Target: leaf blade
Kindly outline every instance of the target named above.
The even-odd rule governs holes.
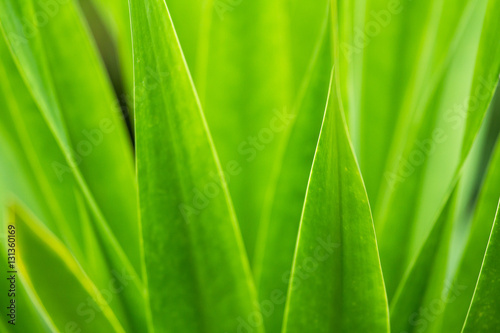
[[[373,223],[366,193],[349,139],[345,121],[338,101],[340,92],[331,82],[330,96],[310,177],[297,244],[284,323],[284,333],[309,331],[328,332],[334,331],[345,332],[389,332],[388,307],[377,248]],[[319,250],[318,244],[324,243],[324,236],[331,246],[326,256],[318,256]],[[314,264],[314,276],[302,276],[301,272],[310,260]]]
[[[498,313],[500,306],[499,298],[490,296],[498,293],[498,287],[500,282],[499,278],[500,274],[499,268],[500,256],[500,242],[499,211],[498,207],[495,219],[479,276],[472,300],[462,332],[484,332],[496,330],[500,324],[500,320]]]
[[[165,2],[161,0],[143,1],[130,0],[134,57],[137,163],[140,211],[143,229],[146,263],[145,268],[149,290],[150,322],[149,331],[154,329],[181,332],[221,332],[237,329],[239,318],[247,318],[252,313],[259,313],[255,291],[243,245],[221,168],[183,55]],[[157,87],[159,92],[137,88],[148,75],[148,70],[153,70],[162,77]],[[215,186],[217,193],[209,195],[207,204],[196,205],[197,200],[208,185]]]

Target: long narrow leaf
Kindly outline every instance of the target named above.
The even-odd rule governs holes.
[[[500,237],[499,214],[499,208],[497,208],[497,212],[484,258],[479,277],[474,293],[473,297],[462,332],[466,333],[471,332],[494,332],[500,325],[500,318],[498,314],[500,310],[500,298],[492,295],[498,294],[499,286],[500,282],[499,278],[500,274]]]
[[[444,303],[442,297],[445,286],[445,280],[452,228],[454,220],[454,213],[456,202],[456,195],[454,191],[448,198],[441,211],[427,239],[411,267],[407,272],[396,293],[390,307],[391,325],[391,330],[395,332],[431,332],[432,326],[436,325],[435,318],[427,316],[429,309],[436,307],[436,302],[440,307]]]
[[[465,249],[458,268],[454,276],[453,284],[460,288],[460,292],[452,294],[448,298],[444,312],[442,322],[442,330],[448,332],[460,332],[463,325],[463,320],[466,316],[473,294],[475,285],[478,278],[481,267],[482,259],[485,253],[491,231],[500,192],[500,156],[500,141],[496,146],[495,151],[491,159],[487,174],[486,174],[475,210],[475,213]]]
[[[366,193],[349,138],[346,124],[339,102],[340,98],[337,83],[330,85],[330,95],[310,178],[304,207],[291,277],[288,299],[284,322],[284,333],[309,331],[318,332],[388,332],[388,307],[377,248],[373,223]]]
[[[109,304],[116,304],[119,290],[116,285],[123,289],[129,281],[120,281],[115,277],[110,283],[111,287],[99,290],[71,254],[60,241],[21,207],[16,205],[10,208],[11,218],[8,230],[15,237],[17,245],[17,260],[13,267],[18,270],[25,288],[30,290],[31,297],[36,297],[35,304],[39,303],[53,324],[60,331],[64,331],[70,327],[89,330],[102,329],[124,332],[128,329],[126,317],[123,312],[118,312],[116,307],[111,308]],[[16,279],[16,274],[8,276],[12,278]],[[55,292],[60,297],[53,297]],[[107,297],[102,296],[104,291]]]
[[[37,24],[37,14],[46,11],[43,1],[35,0],[9,1],[0,2],[0,23],[19,70],[56,143],[51,149],[59,149],[63,159],[52,160],[52,167],[61,182],[68,174],[74,177],[96,220],[100,235],[105,239],[114,264],[126,266],[131,275],[136,276],[135,283],[140,286],[141,281],[137,274],[141,265],[136,199],[131,147],[125,132],[124,124],[118,117],[111,88],[80,14],[72,1],[55,6],[45,25]],[[74,47],[67,47],[66,41],[74,42]],[[121,189],[108,184],[122,184]],[[57,38],[62,32],[65,37]],[[116,205],[117,200],[123,205]]]
[[[255,290],[239,230],[220,165],[189,73],[166,5],[162,0],[141,1],[130,0],[134,57],[137,163],[140,209],[143,230],[146,264],[145,270],[149,295],[150,317],[150,329],[172,332],[216,332],[235,331],[242,320],[247,320],[252,314],[259,315]],[[148,77],[148,70],[163,75],[156,91],[136,89]],[[234,165],[227,172],[234,172]]]
[[[266,330],[279,332],[281,328],[288,282],[283,276],[289,271],[292,263],[299,226],[301,213],[311,167],[322,121],[324,102],[328,93],[329,70],[331,62],[328,28],[329,9],[325,8],[325,16],[314,53],[293,113],[295,116],[292,123],[285,131],[286,137],[278,153],[282,155],[277,157],[277,163],[272,171],[272,176],[260,226],[259,234],[253,268],[262,306],[267,305],[266,313],[263,313]],[[276,298],[277,293],[282,294],[283,298]]]

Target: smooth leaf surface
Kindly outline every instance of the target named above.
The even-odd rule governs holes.
[[[239,172],[227,180],[244,241],[251,263],[254,254],[259,225],[271,175],[270,171],[275,166],[277,151],[284,136],[284,129],[291,124],[295,95],[308,63],[303,63],[303,68],[297,69],[302,73],[298,78],[294,77],[295,71],[292,66],[292,41],[289,12],[290,2],[285,0],[229,1],[214,0],[207,3],[207,14],[212,18],[202,18],[203,22],[210,22],[209,28],[203,26],[199,39],[209,44],[199,48],[196,76],[196,87],[223,167],[234,160],[240,167]],[[315,40],[313,36],[307,49],[311,54]],[[319,1],[312,9],[323,5]]]
[[[500,192],[500,156],[500,144],[497,143],[495,150],[490,162],[487,173],[484,180],[476,207],[470,231],[468,235],[467,244],[457,270],[454,276],[453,284],[460,288],[460,292],[449,296],[449,300],[444,311],[442,323],[442,330],[449,332],[460,332],[470,304],[479,274],[491,231]]]
[[[8,146],[14,151],[24,151],[24,156],[18,153],[15,160],[4,159],[3,167],[18,168],[18,173],[31,181],[28,189],[24,190],[20,184],[8,184],[7,189],[20,200],[25,203],[29,202],[35,213],[45,221],[50,230],[59,237],[64,238],[67,246],[82,259],[81,254],[85,245],[80,235],[79,218],[75,202],[72,198],[74,189],[77,185],[75,179],[69,175],[60,180],[53,167],[53,162],[65,158],[59,149],[53,149],[57,144],[24,83],[18,71],[2,36],[0,40],[0,53],[1,57],[0,72],[2,80],[0,82],[0,97],[5,109],[0,115],[3,127],[2,134],[3,139],[2,144]],[[7,179],[11,177],[12,172],[5,172],[1,175]],[[64,198],[65,205],[60,205],[55,198]],[[36,198],[36,205],[28,199],[32,196]],[[36,132],[38,137],[34,138],[29,133]],[[74,223],[66,223],[67,219]],[[10,97],[15,95],[15,99]]]
[[[99,288],[106,287],[111,278],[111,271],[123,273],[133,277],[130,285],[115,301],[130,306],[143,304],[142,282],[137,273],[140,268],[140,256],[135,185],[133,174],[132,151],[123,125],[116,112],[114,100],[110,87],[94,48],[77,9],[72,2],[50,7],[50,12],[38,1],[24,1],[20,3],[4,2],[0,21],[11,52],[2,44],[3,71],[8,75],[3,77],[2,90],[6,97],[6,109],[14,125],[7,130],[14,133],[13,143],[21,146],[26,155],[11,161],[11,168],[19,168],[30,181],[28,190],[22,192],[13,184],[6,189],[28,205],[25,198],[34,197],[36,201],[29,201],[29,205],[35,213],[74,254],[86,269],[90,268],[89,260],[84,259],[90,245],[82,236],[81,219],[76,197],[84,198],[102,248],[94,248],[96,258],[104,256],[106,260],[104,267],[96,271],[89,270],[89,274]],[[142,327],[144,315],[129,317],[135,328]],[[42,14],[48,16],[46,25],[35,24]],[[67,48],[67,40],[73,41],[79,47]],[[63,31],[63,38],[55,38]],[[144,306],[139,306],[139,311],[143,312]],[[8,57],[13,54],[14,62]],[[59,70],[50,70],[56,66]],[[3,177],[10,177],[8,172]],[[118,181],[120,188],[115,185]]]
[[[331,88],[321,132],[308,186],[293,266],[284,323],[284,333],[309,331],[320,332],[388,332],[388,307],[379,259],[373,223],[366,193],[349,138],[345,120],[342,115],[339,91],[335,82]]]
[[[133,69],[132,46],[131,29],[129,15],[128,1],[122,0],[110,0],[106,1],[90,0],[94,5],[103,19],[108,28],[111,33],[118,50],[121,75],[125,86],[126,96],[130,97],[125,99],[128,102],[132,102],[133,88]],[[129,107],[133,107],[133,103],[130,103]]]
[[[415,76],[427,66],[424,62],[425,52],[436,45],[441,49],[437,52],[447,52],[448,40],[441,43],[427,43],[426,37],[431,35],[434,41],[437,27],[436,23],[444,5],[444,1],[411,1],[367,0],[365,23],[363,27],[354,31],[354,39],[343,42],[340,46],[343,58],[351,59],[358,54],[363,55],[362,86],[360,98],[359,133],[359,161],[371,203],[375,207],[381,199],[384,176],[392,147],[397,141],[394,136],[401,127],[407,128],[408,124],[403,123],[409,120],[402,117],[406,111],[404,105],[408,95],[419,92]],[[459,8],[462,2],[455,1],[453,5],[448,6],[445,17],[452,22],[457,17],[455,8]]]
[[[0,0],[0,237],[5,238],[8,223],[19,225],[18,332],[158,332],[191,333],[335,332],[456,333],[466,331],[494,331],[498,321],[496,223],[493,216],[498,209],[500,146],[494,147],[500,129],[498,105],[489,106],[495,90],[499,92],[498,0],[319,0],[124,0]],[[127,133],[122,113],[135,109],[135,133]],[[0,331],[12,330],[3,322]],[[118,100],[128,105],[120,110]]]
[[[14,226],[18,250],[16,266],[22,278],[24,287],[29,291],[30,297],[35,298],[34,303],[38,303],[39,311],[44,311],[45,320],[59,331],[64,331],[69,327],[92,330],[105,329],[109,331],[122,332],[129,330],[123,309],[117,307],[117,295],[106,289],[107,294],[105,298],[101,291],[94,285],[92,281],[64,245],[39,222],[34,219],[19,206],[11,206],[10,211],[12,219],[8,224]],[[111,301],[116,306],[110,307]],[[52,297],[56,293],[60,297]]]
[[[221,20],[217,15],[216,7],[220,2],[216,0],[166,0],[179,40],[181,46],[194,81],[196,86],[199,82],[199,73],[205,73],[205,69],[201,67],[206,65],[207,57],[211,47],[211,40],[207,38],[212,28],[212,20]]]
[[[425,71],[429,71],[430,85],[418,85],[419,89],[412,91],[407,102],[408,113],[403,120],[409,124],[398,124],[398,133],[395,138],[382,189],[384,194],[377,203],[374,214],[379,238],[381,258],[389,299],[391,299],[406,269],[416,255],[431,227],[432,217],[439,209],[439,203],[459,176],[463,163],[460,159],[463,130],[465,123],[456,113],[461,114],[464,97],[470,90],[476,58],[475,51],[480,43],[482,19],[486,10],[486,1],[456,11],[461,17],[455,20],[455,33],[450,36],[448,41],[449,49],[442,50],[438,44],[425,55]],[[447,34],[450,27],[434,26],[439,33]],[[434,57],[442,61],[431,61]],[[486,109],[480,111],[486,113]]]
[[[135,186],[133,174],[132,151],[124,126],[117,114],[111,88],[80,14],[73,2],[59,4],[48,14],[43,3],[37,0],[7,1],[1,3],[0,18],[3,31],[18,68],[56,143],[50,149],[59,149],[64,159],[53,159],[52,167],[60,182],[68,174],[74,177],[96,220],[100,235],[104,238],[114,264],[126,267],[130,274],[137,277],[135,283],[139,286],[141,282],[136,273],[141,267]],[[37,24],[38,15],[43,13],[47,16],[46,25]],[[66,47],[69,40],[73,41],[74,47]],[[108,184],[121,184],[121,189]],[[115,205],[116,200],[123,205]]]
[[[497,212],[491,233],[478,280],[473,297],[462,332],[493,332],[500,326],[500,319],[498,315],[500,308],[500,301],[498,297],[491,296],[498,294],[500,279],[500,238],[499,215],[499,210],[497,207]]]
[[[293,123],[284,131],[288,131],[280,149],[276,164],[272,171],[272,178],[262,217],[253,268],[260,299],[262,304],[271,302],[273,311],[263,317],[267,331],[280,331],[284,311],[286,294],[288,289],[288,280],[286,276],[289,272],[292,263],[299,226],[302,207],[307,186],[308,178],[321,125],[324,105],[326,100],[329,77],[328,72],[331,67],[331,61],[328,32],[330,28],[328,21],[329,16],[325,15],[322,28],[319,34],[315,51],[311,60],[309,69],[304,79],[304,84],[295,105]],[[282,294],[283,298],[276,299],[277,294]],[[298,145],[302,149],[295,149]]]
[[[22,304],[23,315],[16,315],[16,329],[25,332],[45,332],[53,328],[52,323],[46,321],[46,317],[42,317],[37,304],[33,302],[24,286],[24,282],[16,284],[16,301],[18,304]],[[1,203],[0,208],[0,224],[2,232],[0,232],[0,237],[3,239],[8,239],[8,226],[10,221],[12,221],[12,216],[7,214],[8,200],[6,190],[6,186],[1,179],[0,182],[0,199]],[[2,247],[0,257],[3,263],[8,263],[8,241]],[[6,316],[6,317],[7,319],[2,321],[0,325],[0,331],[4,332],[8,332],[13,326],[6,321],[12,319]],[[2,284],[6,291],[10,288],[10,281],[6,279]],[[24,320],[24,318],[30,318],[30,320]]]
[[[177,332],[223,332],[236,330],[241,320],[248,320],[249,316],[259,314],[255,290],[243,245],[223,174],[234,172],[235,165],[224,165],[230,169],[221,168],[189,73],[166,5],[162,0],[146,1],[130,0],[134,58],[137,165],[139,191],[140,215],[142,221],[146,263],[145,270],[149,294],[150,318],[149,329]],[[163,76],[155,89],[136,89],[146,80],[150,70]]]
[[[497,19],[500,14],[500,2],[493,0],[489,0],[482,29],[480,45],[479,45],[474,75],[466,117],[467,117],[467,124],[464,139],[464,148],[462,152],[462,159],[465,159],[470,148],[485,116],[485,111],[488,107],[498,84],[500,73],[500,44],[497,42],[498,38],[497,34],[500,28],[500,21]]]
[[[7,152],[3,154],[2,173],[9,195],[33,209],[34,214],[45,222],[46,226],[60,239],[89,272],[95,284],[101,287],[107,286],[111,277],[110,268],[118,271],[122,268],[104,262],[102,248],[96,238],[94,229],[95,221],[91,222],[91,217],[85,217],[80,209],[83,205],[85,213],[87,208],[75,178],[70,174],[60,179],[54,167],[54,161],[65,159],[56,142],[19,74],[2,36],[0,42],[1,56],[0,71],[2,79],[0,83],[0,103],[7,108],[0,115],[3,127],[2,134],[3,139],[2,144],[12,151],[23,151],[25,155],[16,153],[13,159],[6,158]],[[127,288],[125,295],[130,295],[131,304],[137,304],[137,291],[132,288]],[[27,186],[20,183],[20,177],[30,180]],[[37,134],[36,138],[29,134],[33,132]],[[100,262],[96,267],[95,262]]]
[[[442,306],[445,286],[447,262],[449,251],[451,234],[455,216],[456,192],[454,191],[448,198],[416,259],[406,273],[391,303],[390,309],[391,331],[398,332],[431,332],[435,324],[435,316],[429,316],[428,312],[435,308],[436,303]]]

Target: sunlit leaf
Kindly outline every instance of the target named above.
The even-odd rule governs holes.
[[[462,146],[466,146],[462,139],[465,122],[461,116],[466,109],[462,105],[467,102],[476,62],[475,50],[482,45],[480,41],[482,22],[486,8],[486,0],[453,12],[462,16],[455,20],[455,33],[450,35],[449,48],[441,49],[442,45],[436,45],[435,54],[424,56],[442,60],[435,63],[427,63],[425,71],[429,70],[429,85],[419,85],[421,93],[412,91],[403,122],[408,125],[398,124],[398,133],[394,140],[392,154],[385,175],[382,190],[383,196],[378,199],[374,214],[379,238],[381,258],[389,299],[391,299],[403,274],[423,243],[431,227],[432,217],[439,209],[439,203],[459,176],[464,161],[460,159]],[[439,25],[434,28],[440,33],[449,34],[449,27]],[[486,113],[486,107],[480,111]]]
[[[161,331],[184,332],[216,332],[235,331],[242,321],[259,314],[255,290],[236,219],[228,193],[223,172],[231,174],[240,167],[236,164],[229,165],[230,169],[221,168],[189,73],[165,3],[160,0],[147,1],[130,0],[134,55],[137,167],[139,189],[140,215],[142,221],[146,263],[145,272],[147,282],[150,312],[149,327]],[[151,71],[162,76],[155,89],[139,89],[140,85],[146,81]]]
[[[395,332],[431,332],[435,321],[435,317],[429,317],[428,312],[435,311],[435,308],[444,306],[443,294],[446,286],[446,270],[453,224],[457,193],[453,192],[448,198],[416,259],[412,264],[396,292],[390,306],[391,330]]]
[[[500,302],[498,297],[491,297],[498,293],[500,280],[500,240],[499,211],[497,207],[497,212],[491,233],[478,280],[464,326],[462,332],[493,332],[500,326],[500,319],[498,315],[500,308]]]
[[[320,332],[388,332],[388,307],[378,254],[373,223],[366,193],[349,138],[345,120],[342,113],[337,82],[332,85],[308,187],[300,228],[293,268],[290,277],[290,286],[284,322],[284,333],[309,331]]]
[[[20,275],[24,286],[28,291],[29,297],[34,298],[34,302],[45,317],[45,321],[60,331],[85,328],[89,330],[102,329],[124,332],[128,329],[126,316],[116,300],[120,289],[126,288],[127,280],[121,281],[119,276],[110,281],[108,288],[99,290],[64,245],[41,224],[19,206],[12,206],[10,210],[12,219],[9,223],[8,234],[15,236],[17,249],[16,256],[16,261],[13,267],[20,273],[8,275],[15,281]],[[54,293],[59,294],[59,297],[53,297]]]
[[[266,329],[270,331],[280,331],[282,323],[286,293],[288,289],[288,279],[284,277],[290,269],[292,263],[299,226],[301,213],[307,185],[308,178],[321,125],[325,101],[328,91],[329,70],[331,61],[328,30],[330,28],[326,11],[322,27],[308,72],[304,78],[304,83],[295,106],[293,123],[285,129],[287,136],[280,148],[277,162],[272,172],[272,181],[269,187],[260,227],[253,269],[262,305],[266,305],[273,310],[263,314]],[[283,298],[275,299],[278,292]],[[297,150],[297,145],[303,148]]]
[[[449,332],[459,332],[463,326],[463,322],[470,304],[485,252],[494,219],[495,212],[500,194],[500,156],[500,145],[497,144],[494,154],[491,159],[487,174],[486,174],[476,208],[466,246],[457,271],[454,275],[454,279],[453,284],[460,288],[459,293],[455,293],[449,296],[449,300],[446,304],[442,322],[442,330]]]

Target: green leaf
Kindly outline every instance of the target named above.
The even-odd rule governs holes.
[[[218,332],[235,331],[242,322],[260,316],[254,287],[240,234],[225,182],[223,172],[230,176],[240,167],[234,163],[221,166],[218,159],[166,5],[162,0],[141,1],[130,0],[134,56],[137,168],[139,190],[140,216],[142,221],[146,263],[145,271],[149,294],[150,317],[149,330],[180,332]],[[152,71],[162,76],[155,89],[138,89]],[[256,332],[263,331],[257,327]]]
[[[87,32],[81,21],[80,15],[72,2],[46,7],[44,3],[25,0],[21,5],[17,2],[1,2],[0,22],[11,52],[7,51],[3,38],[0,45],[3,51],[1,69],[7,76],[0,83],[1,96],[3,93],[7,113],[2,113],[2,118],[10,117],[10,122],[14,125],[5,132],[11,132],[13,146],[18,156],[10,161],[10,168],[21,170],[28,181],[26,190],[20,191],[15,183],[10,184],[6,190],[32,209],[36,215],[71,251],[86,269],[90,268],[84,258],[89,245],[82,236],[82,220],[76,196],[81,196],[91,213],[89,218],[97,231],[99,243],[105,250],[95,248],[96,252],[107,259],[103,273],[90,271],[91,276],[99,287],[109,281],[109,272],[126,270],[128,275],[133,276],[132,287],[127,288],[120,297],[120,301],[132,305],[143,305],[142,282],[137,273],[140,268],[141,256],[137,215],[136,190],[132,160],[132,151],[122,123],[118,117],[111,89]],[[144,315],[131,317],[134,327],[142,327]],[[50,17],[44,25],[34,24],[43,15]],[[72,48],[67,47],[66,40],[72,40],[76,46]],[[9,173],[4,173],[3,177],[9,178]],[[143,311],[143,306],[139,306],[139,311]],[[62,31],[64,38],[59,38]]]
[[[473,80],[470,92],[470,98],[466,115],[467,121],[465,134],[463,143],[462,160],[465,160],[477,134],[485,116],[485,111],[488,107],[498,84],[500,73],[500,45],[497,41],[500,28],[500,21],[497,19],[500,14],[500,2],[493,0],[489,0],[482,29],[481,38],[478,50]]]
[[[293,266],[284,323],[284,332],[388,332],[388,307],[379,259],[373,223],[366,193],[349,138],[346,124],[341,107],[338,81],[330,85],[330,93],[320,136],[307,191]]]
[[[2,144],[8,146],[15,152],[16,158],[12,160],[6,159],[4,166],[10,165],[13,169],[18,168],[18,172],[27,180],[28,188],[23,190],[20,184],[8,184],[6,188],[22,202],[29,203],[35,214],[45,220],[47,225],[52,232],[65,241],[66,245],[76,254],[81,254],[84,246],[83,240],[80,235],[79,217],[73,197],[76,182],[71,175],[66,175],[60,179],[54,165],[54,161],[64,160],[64,156],[59,149],[52,149],[58,146],[23,81],[18,71],[2,36],[0,40],[0,55],[1,59],[0,68],[0,100],[5,109],[0,115],[4,129],[2,133]],[[2,172],[2,177],[9,178],[12,172]],[[64,205],[60,204],[55,198],[64,198]],[[29,134],[33,132],[37,133],[36,139]],[[36,203],[29,199],[32,195]],[[25,154],[18,154],[19,150]]]
[[[0,126],[2,162],[0,166],[3,170],[0,174],[3,185],[3,190],[11,195],[14,194],[23,202],[27,204],[39,215],[51,216],[48,225],[57,234],[55,224],[60,221],[48,213],[50,205],[42,200],[44,186],[40,186],[30,167],[36,165],[36,161],[31,158],[33,150],[27,145],[26,136],[24,141],[20,139],[18,130],[21,129],[19,119],[25,122],[36,121],[37,112],[31,113],[36,108],[20,77],[2,35],[0,41],[0,86],[0,103],[4,112],[0,112]],[[33,143],[45,142],[43,128],[38,131],[40,140],[34,140]],[[52,153],[50,149],[44,156],[52,158]],[[24,118],[20,115],[19,110],[24,110]],[[65,209],[70,210],[71,205],[66,205]],[[52,169],[49,175],[55,175]],[[31,186],[35,183],[39,186]],[[15,95],[15,99],[10,97]]]
[[[381,260],[389,299],[391,299],[404,273],[424,242],[427,234],[432,227],[433,215],[440,210],[439,204],[459,177],[463,162],[460,158],[463,141],[463,129],[466,125],[462,113],[466,109],[462,106],[467,102],[476,61],[475,51],[480,43],[481,26],[486,8],[486,1],[469,3],[465,9],[456,8],[453,12],[459,14],[459,18],[452,19],[455,33],[450,34],[451,27],[438,25],[434,29],[438,35],[448,35],[447,41],[434,46],[421,59],[424,73],[428,72],[428,84],[414,82],[415,88],[407,98],[403,123],[398,124],[398,130],[386,170],[385,181],[381,190],[383,194],[378,200],[374,215],[379,239]],[[443,44],[450,45],[449,49],[442,49]],[[457,3],[452,6],[463,6],[467,5]],[[480,111],[485,113],[486,109]]]
[[[118,50],[119,59],[118,60],[121,71],[121,77],[124,83],[125,95],[126,102],[129,102],[129,107],[132,108],[133,84],[133,69],[132,46],[128,1],[122,0],[111,0],[105,1],[93,0],[91,1],[102,18],[104,23],[108,29],[112,36],[116,47]]]
[[[214,8],[216,0],[166,0],[179,40],[194,82],[198,87],[200,73],[205,73],[205,69],[200,67],[206,64],[206,60],[207,54],[210,50],[210,44],[211,40],[208,37],[211,31],[212,20],[217,20],[216,13]]]
[[[447,262],[449,253],[450,241],[455,217],[454,212],[457,199],[456,191],[452,192],[449,196],[433,226],[421,250],[400,284],[391,303],[390,309],[391,331],[396,332],[430,332],[435,324],[435,316],[436,308],[444,306],[443,295],[446,285]]]
[[[50,145],[50,149],[58,150],[63,159],[54,159],[51,163],[59,165],[59,183],[68,171],[75,179],[96,220],[100,236],[104,239],[114,265],[126,266],[131,275],[136,276],[135,282],[139,287],[141,282],[136,272],[140,270],[141,262],[137,216],[136,193],[131,146],[126,134],[124,123],[119,118],[112,90],[94,46],[82,22],[81,15],[72,1],[47,7],[41,0],[9,1],[0,3],[0,22],[19,71],[32,97],[52,134],[55,144]],[[71,48],[66,44],[70,39],[74,43]],[[38,22],[41,17],[46,18],[43,25]],[[38,130],[29,127],[27,132]]]
[[[24,286],[24,282],[22,280],[16,283],[16,291],[15,295],[16,307],[16,318],[15,327],[18,331],[27,332],[32,332],[36,333],[41,332],[54,331],[52,322],[46,322],[47,316],[42,317],[43,314],[38,303],[31,302],[33,298],[30,299],[29,292]],[[12,215],[8,216],[7,211],[7,205],[8,199],[6,198],[5,185],[0,180],[0,226],[2,231],[1,235],[2,239],[8,239],[8,227],[9,223],[12,219]],[[8,242],[4,242],[0,256],[1,262],[8,263]],[[9,332],[9,327],[14,328],[6,321],[11,319],[9,312],[9,316],[5,316],[6,320],[2,320],[0,324],[0,332]],[[21,310],[24,318],[30,318],[30,320],[22,320],[18,314]],[[6,280],[4,285],[7,287],[10,282]],[[7,297],[7,302],[11,302],[10,301]],[[10,296],[5,293],[4,296]]]
[[[463,325],[463,321],[466,316],[473,294],[475,285],[478,278],[481,267],[482,259],[485,253],[491,231],[500,192],[500,153],[500,141],[498,141],[493,155],[489,164],[488,171],[484,180],[474,214],[465,249],[457,270],[454,276],[453,284],[460,288],[460,292],[450,295],[444,311],[442,323],[442,330],[448,332],[459,332]]]
[[[454,35],[449,32],[456,30],[456,22],[461,16],[464,6],[464,1],[413,1],[367,0],[365,25],[354,31],[354,39],[345,41],[341,46],[343,57],[352,58],[358,54],[363,54],[362,87],[359,102],[360,106],[359,129],[360,140],[358,156],[372,206],[376,207],[382,199],[385,174],[393,146],[403,143],[396,135],[400,133],[406,135],[413,110],[411,105],[423,88],[427,86],[430,79],[428,72],[440,64],[428,62],[431,55],[439,59],[451,51],[449,46]],[[444,29],[437,28],[441,24]],[[379,222],[375,219],[376,226]]]
[[[6,157],[11,154],[2,150],[3,163],[1,175],[7,183],[4,189],[9,192],[8,196],[13,197],[32,208],[35,215],[44,220],[47,227],[61,240],[88,271],[98,286],[107,286],[110,279],[110,266],[104,262],[101,245],[95,240],[94,229],[90,217],[83,215],[81,207],[85,205],[76,181],[71,175],[65,175],[61,180],[53,166],[55,160],[64,160],[61,150],[57,149],[57,144],[21,78],[6,46],[3,36],[0,36],[0,69],[1,77],[6,79],[0,80],[0,103],[6,106],[5,112],[0,113],[3,127],[2,135],[4,148],[16,152],[13,159]],[[21,183],[19,176],[27,180],[26,185]],[[36,137],[30,136],[31,132],[37,132]],[[94,264],[100,260],[99,266]],[[12,177],[15,173],[19,177]]]
[[[253,268],[262,308],[267,308],[263,314],[265,326],[268,331],[275,332],[281,331],[288,281],[284,276],[289,272],[292,263],[307,184],[321,125],[324,105],[328,92],[329,71],[331,67],[329,9],[325,6],[323,25],[319,34],[315,50],[308,69],[304,78],[304,82],[292,112],[295,116],[290,125],[285,130],[285,137],[278,152],[277,162],[272,171],[272,177],[262,216]],[[283,296],[277,298],[278,293]]]
[[[500,325],[500,319],[499,315],[500,307],[500,300],[497,294],[500,287],[500,243],[499,208],[497,208],[497,212],[482,265],[480,273],[466,320],[462,332],[466,333],[471,332],[494,332]]]
[[[196,86],[216,146],[223,166],[234,160],[242,167],[239,173],[227,180],[247,252],[252,262],[259,225],[271,175],[269,171],[274,167],[279,146],[284,137],[284,128],[290,125],[294,98],[295,94],[305,68],[300,68],[301,77],[294,77],[295,71],[292,66],[290,25],[289,8],[291,3],[287,0],[230,1],[224,0],[207,1],[207,15],[212,15],[209,27],[203,25],[200,40],[208,44],[199,48],[196,76]]]
[[[13,232],[16,240],[16,259],[15,267],[19,274],[13,278],[21,277],[21,282],[46,323],[59,331],[80,329],[93,330],[104,330],[118,332],[124,332],[130,329],[126,326],[127,320],[117,301],[119,292],[116,286],[122,283],[121,288],[126,288],[129,281],[125,280],[121,281],[118,277],[113,278],[106,289],[98,289],[78,262],[68,250],[45,226],[35,219],[20,206],[15,205],[10,208],[11,219],[8,230]],[[59,293],[60,297],[53,296]]]
[[[354,44],[358,42],[360,38],[359,33],[364,30],[365,26],[366,6],[367,0],[338,1],[334,0],[331,6],[337,6],[336,15],[333,19],[335,29],[338,31],[337,43],[336,47],[338,48],[337,67],[340,76],[341,83],[339,88],[342,95],[342,101],[350,133],[350,137],[356,152],[359,149],[360,109],[359,97],[361,96],[363,69],[363,49],[355,48]]]

